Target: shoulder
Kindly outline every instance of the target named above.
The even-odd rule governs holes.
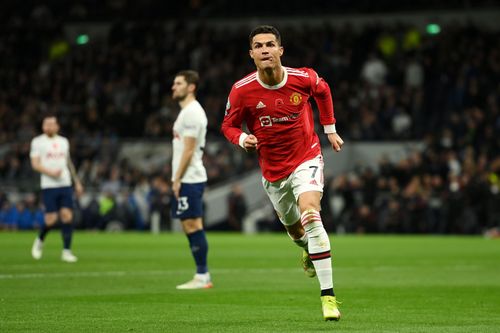
[[[193,101],[185,107],[184,111],[187,113],[191,114],[194,113],[198,114],[201,113],[205,113],[205,112],[202,106],[199,102],[198,100],[195,100]]]
[[[205,111],[200,103],[196,100],[195,100],[188,105],[187,105],[183,111],[184,117],[186,119],[190,121],[197,120],[202,121],[205,117],[206,119],[206,115]]]
[[[56,137],[58,141],[66,144],[69,144],[69,140],[65,137],[60,135],[56,135],[58,136]]]
[[[234,83],[233,87],[232,92],[242,88],[253,82],[256,82],[257,78],[257,73],[256,71],[254,72],[249,74],[243,78],[238,81]]]
[[[42,135],[39,135],[33,138],[31,142],[33,143],[31,144],[39,144],[43,143],[43,142],[46,138],[44,134],[40,134]]]
[[[287,72],[288,75],[291,76],[309,78],[315,75],[316,74],[314,70],[310,68],[306,67],[299,68],[285,67],[284,67]]]
[[[298,68],[285,67],[286,70],[289,78],[293,78],[294,80],[298,80],[304,82],[306,82],[306,84],[311,85],[315,82],[317,83],[318,78],[319,78],[317,73],[311,68],[306,67]]]

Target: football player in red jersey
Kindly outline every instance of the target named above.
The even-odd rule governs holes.
[[[294,68],[284,67],[280,62],[284,51],[279,31],[273,26],[258,26],[250,33],[250,56],[254,61],[257,70],[234,84],[229,95],[221,130],[229,141],[240,146],[247,151],[256,151],[263,174],[263,185],[280,219],[293,241],[303,249],[303,264],[306,275],[312,277],[317,276],[320,284],[324,320],[339,320],[340,316],[333,287],[332,270],[329,238],[323,226],[320,214],[320,202],[323,191],[323,160],[319,139],[314,130],[314,122],[309,97],[314,98],[319,109],[320,121],[332,147],[337,152],[341,151],[343,141],[336,131],[332,98],[329,86],[315,71],[309,68]],[[250,133],[243,132],[242,127],[244,121]]]

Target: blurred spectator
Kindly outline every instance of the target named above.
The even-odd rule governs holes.
[[[235,231],[241,231],[243,219],[247,212],[247,207],[244,195],[240,184],[236,183],[231,187],[231,192],[228,196],[227,200],[228,208],[228,214],[227,221],[229,229]]]
[[[370,85],[374,87],[379,87],[385,83],[386,77],[388,73],[387,67],[383,60],[380,59],[375,53],[371,53],[368,58],[363,65],[361,74],[361,78],[367,82]]]
[[[150,206],[151,215],[159,214],[160,218],[160,226],[167,230],[171,230],[171,219],[170,212],[171,192],[169,183],[164,177],[160,176],[154,176],[150,193],[148,195],[148,199]]]
[[[468,24],[452,23],[442,26],[442,33],[428,36],[409,24],[352,26],[335,27],[327,22],[320,25],[283,25],[283,34],[295,36],[287,44],[286,61],[292,66],[305,61],[296,55],[307,53],[306,64],[317,69],[333,88],[338,121],[343,127],[342,133],[349,140],[423,140],[427,147],[417,160],[405,159],[396,163],[385,162],[369,177],[360,170],[336,177],[332,183],[332,194],[324,196],[342,209],[334,224],[341,224],[347,231],[442,232],[478,233],[499,224],[498,188],[500,144],[500,110],[499,105],[500,59],[499,32]],[[127,208],[125,225],[131,228],[146,228],[153,202],[148,201],[155,174],[170,180],[170,167],[144,167],[120,154],[123,143],[130,139],[146,138],[152,141],[168,144],[177,107],[170,97],[170,78],[180,69],[192,67],[204,73],[199,92],[200,102],[206,106],[208,121],[208,138],[204,158],[210,185],[230,180],[257,167],[255,159],[230,147],[220,135],[219,128],[231,83],[250,70],[247,54],[234,45],[246,45],[247,41],[241,38],[246,27],[242,25],[227,30],[207,23],[194,23],[187,28],[178,17],[163,24],[151,20],[111,24],[108,38],[92,40],[87,45],[66,45],[59,15],[76,19],[107,17],[115,12],[107,2],[91,5],[85,1],[73,6],[38,6],[25,14],[7,15],[14,7],[0,13],[5,18],[0,34],[0,58],[4,59],[0,73],[0,183],[26,192],[34,191],[35,176],[29,166],[28,141],[37,127],[38,116],[46,111],[59,112],[61,124],[72,143],[72,152],[79,174],[89,189],[103,189],[107,194],[101,205],[101,218],[95,219],[99,199],[93,199],[82,211],[82,227],[103,228],[119,205]],[[15,214],[14,206],[0,198],[2,226],[11,228],[13,224],[5,222],[8,210],[10,222]],[[174,5],[185,13],[193,9],[198,16],[219,6],[191,8],[179,3]],[[382,59],[377,54],[381,44],[385,53]],[[223,56],[225,60],[221,66],[212,66]],[[50,58],[51,47],[57,51],[57,56]],[[122,11],[131,11],[118,4]],[[375,224],[371,214],[377,215]]]

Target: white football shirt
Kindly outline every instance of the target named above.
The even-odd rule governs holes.
[[[185,107],[181,109],[173,127],[173,147],[172,170],[172,181],[178,169],[181,158],[184,148],[184,137],[192,137],[196,139],[196,144],[195,151],[188,167],[181,180],[182,183],[199,183],[207,181],[207,173],[202,161],[204,147],[206,142],[207,122],[207,118],[204,110],[198,101],[194,100]]]
[[[71,177],[67,162],[70,155],[69,150],[69,141],[64,137],[57,135],[50,137],[45,134],[43,134],[36,137],[31,141],[30,158],[39,157],[41,165],[47,168],[54,169],[58,169],[62,170],[61,175],[59,178],[50,177],[44,174],[41,174],[41,189],[64,187],[72,185]]]

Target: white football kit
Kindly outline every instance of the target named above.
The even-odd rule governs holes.
[[[174,134],[173,141],[172,176],[172,181],[178,169],[181,158],[184,148],[184,137],[192,137],[196,139],[196,144],[195,151],[188,167],[180,182],[183,183],[201,183],[207,181],[207,173],[202,160],[203,154],[203,150],[205,146],[207,129],[207,118],[204,110],[198,101],[194,100],[181,110],[174,124],[173,129]]]
[[[47,168],[57,170],[57,169],[62,170],[61,176],[57,178],[51,177],[41,173],[41,189],[66,187],[72,185],[71,176],[68,166],[68,160],[70,155],[69,148],[69,141],[64,137],[57,135],[50,137],[45,134],[43,134],[36,137],[31,141],[30,158],[39,157],[41,165]]]

